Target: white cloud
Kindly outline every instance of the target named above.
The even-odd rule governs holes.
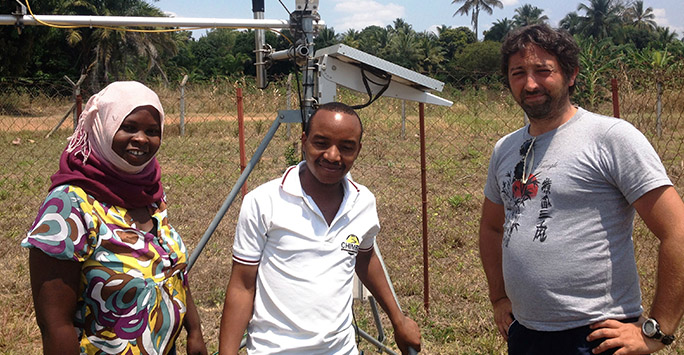
[[[433,25],[428,27],[427,31],[432,32],[435,34],[438,34],[438,32],[437,28],[441,27],[441,25]]]
[[[666,9],[662,8],[655,8],[653,9],[653,13],[655,16],[655,22],[660,26],[668,26],[669,22],[666,16]]]
[[[385,26],[393,23],[396,18],[405,18],[405,7],[393,3],[383,4],[373,0],[337,0],[334,9],[335,13],[341,15],[333,20],[329,20],[337,33],[342,33],[350,29],[360,30],[371,25]]]
[[[516,5],[519,3],[519,0],[503,0],[501,1],[504,7]]]
[[[163,13],[167,16],[172,18],[176,18],[177,16],[178,15],[174,12],[168,11],[163,11]]]
[[[684,34],[684,27],[678,27],[671,24],[667,17],[666,9],[662,8],[654,8],[653,13],[655,16],[654,20],[659,26],[664,27],[669,27],[671,32],[675,32],[679,35],[678,38],[682,38]]]

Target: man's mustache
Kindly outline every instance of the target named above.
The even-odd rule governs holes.
[[[548,96],[548,92],[547,90],[537,89],[538,90],[530,91],[523,91],[521,94],[521,98],[524,99],[528,96],[538,95],[541,94],[547,96]]]

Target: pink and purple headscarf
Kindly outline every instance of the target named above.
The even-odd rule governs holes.
[[[89,99],[84,110],[79,119],[79,123],[60,159],[59,171],[51,177],[52,183],[50,189],[63,184],[71,184],[82,188],[99,201],[127,208],[140,208],[160,200],[163,196],[163,189],[161,183],[161,170],[155,156],[143,165],[135,166],[130,164],[112,150],[112,140],[125,118],[136,108],[144,106],[152,106],[158,111],[162,130],[163,130],[164,112],[158,96],[143,84],[133,81],[113,82]]]

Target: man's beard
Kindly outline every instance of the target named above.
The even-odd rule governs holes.
[[[563,107],[564,103],[568,101],[569,93],[568,89],[562,92],[561,91],[560,96],[554,98],[547,90],[541,88],[532,92],[527,92],[523,91],[521,94],[520,105],[530,119],[541,120],[548,120],[555,119],[558,115],[561,108]],[[529,95],[536,95],[541,94],[545,95],[546,100],[539,104],[531,105],[525,104],[525,98]]]

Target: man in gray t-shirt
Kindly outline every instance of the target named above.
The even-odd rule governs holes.
[[[648,353],[656,351],[671,343],[684,309],[684,204],[672,185],[656,152],[644,136],[627,121],[598,115],[572,105],[570,100],[579,68],[578,57],[579,49],[572,36],[544,25],[522,27],[508,36],[502,45],[504,75],[514,98],[527,114],[530,124],[504,137],[496,143],[490,162],[480,226],[480,252],[487,279],[497,327],[508,343],[509,354],[587,354],[621,350],[630,353]],[[632,242],[632,233],[635,210],[660,241],[656,295],[647,318],[642,316],[641,295]]]

